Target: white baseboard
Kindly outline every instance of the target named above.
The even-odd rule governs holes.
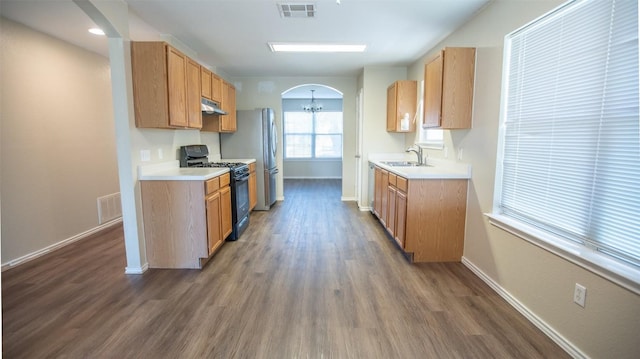
[[[125,274],[130,275],[139,275],[143,274],[149,269],[149,265],[150,264],[146,263],[140,267],[126,267],[125,270]]]
[[[372,208],[367,206],[362,206],[364,207],[359,207],[359,210],[362,211],[367,211],[371,212],[372,210]]]
[[[355,197],[341,197],[341,201],[357,201],[357,198]]]
[[[64,247],[75,242],[122,222],[122,217],[120,217],[105,223],[86,231],[36,251],[2,264],[1,269],[2,272],[14,267],[28,262],[48,253]]]
[[[585,354],[576,346],[565,338],[552,327],[539,317],[532,311],[519,301],[479,268],[465,257],[462,257],[462,263],[495,291],[499,295],[520,313],[564,350],[574,358],[586,359],[590,358]]]

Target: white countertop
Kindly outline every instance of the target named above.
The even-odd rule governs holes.
[[[369,162],[395,174],[410,179],[471,179],[471,166],[468,164],[449,161],[445,160],[428,158],[427,161],[428,166],[411,167],[397,166],[390,166],[381,162],[386,161],[415,161],[417,157],[413,156],[409,157],[404,154],[373,154],[369,156]]]
[[[194,181],[198,180],[202,181],[210,179],[229,172],[229,168],[183,168],[179,167],[179,161],[172,161],[138,166],[138,180],[167,180],[190,181]]]

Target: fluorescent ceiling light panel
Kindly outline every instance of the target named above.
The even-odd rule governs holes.
[[[273,52],[364,52],[366,48],[366,45],[358,44],[322,44],[300,43],[268,43]]]

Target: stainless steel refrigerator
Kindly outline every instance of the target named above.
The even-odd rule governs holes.
[[[253,110],[237,110],[237,130],[233,133],[224,133],[220,134],[221,154],[222,159],[245,159],[256,158],[257,196],[256,210],[269,210],[276,200],[276,176],[279,171],[276,162],[276,154],[278,141],[274,110],[270,108],[264,108]]]

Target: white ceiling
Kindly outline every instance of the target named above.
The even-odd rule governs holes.
[[[366,66],[406,66],[417,59],[467,20],[490,0],[342,0],[339,6],[335,0],[316,0],[317,13],[315,18],[281,18],[277,4],[285,1],[262,0],[127,0],[132,14],[130,21],[130,35],[133,40],[157,40],[168,34],[194,51],[198,60],[231,76],[355,76]],[[86,32],[94,23],[70,0],[1,0],[0,12],[3,16],[95,52],[107,55],[107,40]],[[267,42],[304,42],[365,43],[368,49],[363,54],[309,54],[271,53]]]

